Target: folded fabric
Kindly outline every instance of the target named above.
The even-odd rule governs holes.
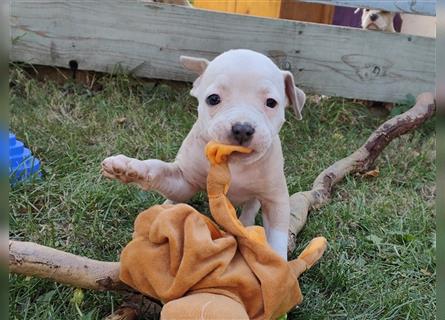
[[[230,182],[228,159],[232,152],[249,153],[250,149],[238,146],[229,146],[211,142],[205,150],[211,165],[209,171],[207,183],[210,211],[215,222],[186,204],[152,206],[137,217],[132,241],[125,247],[121,255],[120,277],[123,282],[144,294],[160,300],[165,304],[161,314],[162,319],[275,319],[287,312],[302,301],[302,296],[298,281],[299,275],[317,262],[326,248],[326,240],[322,237],[314,238],[298,258],[289,262],[285,261],[268,245],[263,227],[258,226],[244,227],[237,218],[235,210],[226,195]]]

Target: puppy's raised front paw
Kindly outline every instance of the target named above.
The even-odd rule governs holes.
[[[146,181],[148,182],[149,179],[148,174],[148,169],[143,161],[127,157],[123,155],[116,155],[118,156],[107,157],[102,163],[102,175],[108,178],[112,179],[116,179],[126,183]]]

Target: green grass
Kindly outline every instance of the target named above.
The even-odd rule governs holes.
[[[10,238],[31,241],[97,259],[117,260],[121,250],[131,237],[133,220],[140,211],[163,200],[159,195],[101,178],[99,171],[102,159],[113,154],[122,153],[132,157],[172,160],[196,117],[195,100],[188,95],[189,86],[143,82],[124,76],[100,78],[101,90],[91,90],[84,86],[72,83],[61,85],[50,82],[39,82],[27,76],[21,68],[12,66],[10,76],[11,128],[42,162],[43,179],[16,186],[10,191]],[[376,178],[348,177],[335,188],[332,201],[321,209],[311,213],[306,226],[298,238],[298,253],[314,236],[323,235],[329,240],[329,248],[319,264],[301,277],[300,282],[304,296],[304,303],[289,315],[290,319],[435,319],[435,218],[434,201],[435,179],[435,136],[432,121],[415,132],[393,142],[376,162],[381,174]],[[331,98],[318,104],[309,101],[305,108],[303,121],[297,121],[289,111],[281,134],[286,162],[285,167],[290,193],[308,189],[318,173],[333,162],[349,154],[363,143],[367,137],[388,115],[375,115],[369,109],[346,100]],[[118,294],[85,291],[82,301],[73,302],[74,289],[44,280],[10,275],[10,319],[99,319],[112,312],[123,298]],[[205,197],[201,194],[192,201],[197,208],[205,208]]]

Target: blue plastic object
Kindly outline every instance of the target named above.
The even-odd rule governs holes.
[[[9,172],[10,182],[13,184],[28,179],[37,173],[40,177],[40,161],[32,156],[31,151],[27,148],[24,145],[21,141],[17,140],[15,135],[9,132]]]

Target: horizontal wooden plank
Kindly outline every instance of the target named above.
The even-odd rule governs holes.
[[[420,15],[435,16],[436,14],[436,0],[383,0],[353,0],[355,1],[347,0],[300,0],[306,2],[341,6],[357,8],[366,8],[384,10],[392,12],[408,13]]]
[[[12,47],[10,53],[10,60],[45,65],[67,67],[70,60],[77,60],[80,69],[111,72],[117,68],[130,72],[137,76],[172,80],[191,81],[196,77],[179,65],[179,55],[185,55],[212,58],[224,51],[234,48],[246,48],[262,52],[270,57],[283,69],[291,70],[299,86],[308,92],[327,95],[383,101],[401,101],[409,94],[416,95],[421,92],[434,90],[435,68],[435,43],[434,39],[340,27],[205,11],[196,9],[160,4],[113,0],[53,1],[16,1],[12,2],[11,17]]]

